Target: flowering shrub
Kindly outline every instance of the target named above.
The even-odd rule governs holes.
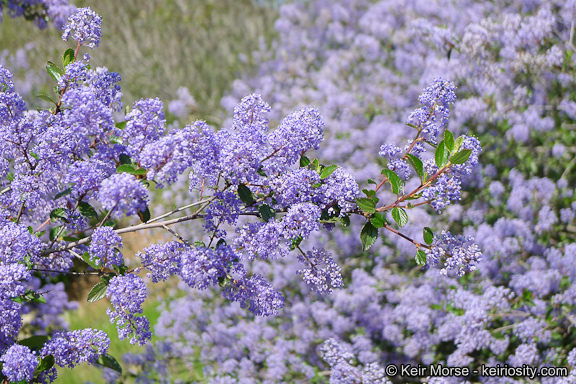
[[[317,158],[309,159],[308,152],[319,149],[324,137],[324,122],[317,108],[304,107],[287,115],[272,131],[267,116],[271,108],[258,93],[244,97],[234,109],[231,124],[216,132],[201,120],[183,127],[167,127],[160,99],[141,99],[121,118],[120,76],[103,68],[91,68],[89,54],[80,55],[81,47],[97,48],[101,37],[101,18],[88,8],[80,8],[67,19],[62,38],[76,40],[76,46],[63,53],[61,66],[49,61],[46,70],[55,82],[54,94],[38,96],[52,104],[50,110],[30,111],[15,90],[10,71],[0,65],[0,175],[0,258],[2,322],[0,329],[0,359],[5,382],[53,382],[57,375],[55,366],[73,368],[83,361],[122,372],[116,360],[107,354],[110,340],[103,331],[88,329],[69,331],[58,315],[71,306],[49,293],[64,295],[61,285],[51,284],[58,275],[97,275],[101,280],[88,294],[89,303],[109,298],[108,316],[117,327],[119,338],[144,346],[152,337],[149,320],[141,312],[147,293],[142,271],[155,283],[176,274],[191,293],[190,300],[208,288],[217,286],[221,296],[258,316],[273,316],[285,307],[287,299],[279,287],[291,288],[271,273],[269,267],[298,266],[289,277],[301,275],[304,286],[323,295],[345,286],[339,265],[318,236],[322,229],[333,230],[337,224],[353,229],[364,253],[373,248],[383,229],[411,244],[414,262],[425,269],[441,264],[443,276],[474,271],[482,255],[470,236],[435,235],[430,227],[420,228],[422,241],[403,232],[412,209],[429,205],[438,211],[461,198],[461,182],[472,173],[481,151],[479,140],[469,135],[454,136],[446,127],[452,103],[456,100],[455,84],[441,78],[434,79],[418,98],[421,106],[409,115],[408,124],[416,133],[404,148],[383,143],[379,168],[361,192],[354,176],[340,166],[322,164]],[[148,247],[138,254],[141,263],[134,267],[125,264],[120,234],[162,227],[177,240]],[[150,188],[175,187],[183,174],[188,180],[185,205],[152,217]],[[366,381],[382,377],[381,368],[374,362],[361,371]],[[176,232],[174,225],[202,219],[203,233],[195,233],[181,225]],[[310,362],[303,362],[290,374],[310,376]],[[344,367],[336,352],[326,361]],[[309,292],[300,297],[315,304],[315,293]],[[23,321],[24,314],[34,311],[33,321]],[[210,298],[222,308],[235,308]]]
[[[204,379],[211,383],[302,382],[375,383],[388,381],[383,371],[387,364],[442,364],[453,367],[564,367],[569,376],[539,377],[469,375],[453,377],[421,377],[429,383],[526,383],[572,383],[576,374],[574,325],[575,201],[575,153],[574,1],[466,1],[419,2],[336,0],[319,0],[282,6],[276,28],[280,35],[272,50],[261,51],[257,73],[235,82],[233,93],[222,102],[230,110],[245,93],[258,92],[271,104],[270,120],[279,121],[284,114],[311,103],[317,107],[326,123],[325,140],[318,153],[325,161],[342,165],[358,180],[370,179],[384,164],[406,182],[407,192],[417,188],[421,179],[404,157],[406,141],[405,121],[417,127],[420,138],[436,132],[434,125],[422,124],[423,111],[410,112],[419,93],[436,75],[452,79],[458,86],[448,129],[454,134],[473,132],[483,144],[478,166],[462,180],[450,180],[450,174],[438,176],[438,184],[422,194],[437,199],[409,211],[411,222],[402,227],[404,235],[421,244],[431,235],[422,226],[436,230],[430,250],[424,249],[428,262],[445,256],[440,268],[421,272],[413,258],[414,244],[398,237],[380,237],[363,253],[357,236],[365,222],[352,218],[350,227],[310,236],[309,245],[327,248],[340,269],[344,288],[324,297],[316,295],[292,273],[302,267],[287,257],[271,263],[257,260],[251,268],[265,274],[287,297],[281,317],[247,319],[239,309],[222,307],[222,299],[209,292],[197,293],[180,284],[182,290],[167,300],[155,334],[167,338],[141,356],[128,356],[126,361],[140,368],[139,377],[161,380],[158,366],[168,369],[175,358],[192,366],[197,359],[204,365]],[[459,264],[479,251],[483,253],[475,271],[458,278],[454,275],[469,268]],[[306,195],[306,186],[288,178],[282,187]],[[373,179],[377,184],[364,183],[360,188],[376,190],[382,179]],[[378,198],[384,201],[394,197],[378,188]],[[371,202],[360,200],[358,205],[371,210]],[[423,108],[431,104],[425,96],[420,99]],[[443,123],[441,107],[434,122]],[[446,214],[432,218],[431,213],[439,210]],[[475,139],[466,139],[472,152]],[[445,206],[459,197],[461,204]],[[396,382],[408,381],[396,376]]]

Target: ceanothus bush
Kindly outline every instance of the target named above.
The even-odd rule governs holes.
[[[76,46],[63,53],[61,66],[49,61],[46,70],[55,82],[54,94],[41,96],[52,104],[49,110],[28,110],[22,98],[15,90],[10,71],[0,65],[0,233],[0,300],[3,315],[0,327],[0,357],[3,381],[53,382],[57,375],[55,366],[72,368],[83,362],[120,370],[117,361],[107,354],[110,340],[104,332],[90,328],[70,331],[58,315],[68,308],[58,277],[92,275],[101,279],[88,294],[89,303],[109,298],[108,315],[117,328],[119,338],[142,346],[152,339],[151,324],[141,308],[148,294],[142,271],[155,283],[177,275],[182,286],[191,293],[187,300],[203,294],[219,307],[212,312],[218,317],[220,308],[248,316],[246,309],[257,317],[256,325],[284,310],[303,311],[285,279],[296,277],[308,291],[295,296],[313,305],[323,305],[316,294],[334,294],[346,285],[339,262],[319,237],[340,225],[360,238],[355,251],[369,252],[380,238],[380,228],[408,241],[415,255],[412,262],[433,272],[440,263],[444,275],[475,270],[482,255],[470,236],[436,235],[426,226],[422,241],[404,232],[412,208],[430,205],[438,211],[461,198],[460,186],[477,165],[481,149],[478,139],[466,135],[456,136],[445,128],[455,96],[456,84],[440,77],[433,79],[418,98],[421,105],[408,121],[415,134],[393,158],[377,160],[378,168],[362,192],[353,174],[337,164],[323,165],[318,158],[309,158],[309,152],[320,149],[324,136],[324,121],[318,109],[306,105],[286,115],[273,130],[269,121],[270,106],[258,92],[247,95],[235,106],[230,124],[217,131],[200,121],[182,127],[166,125],[162,102],[157,99],[139,100],[123,118],[119,75],[104,68],[91,68],[89,54],[80,55],[81,47],[97,48],[102,34],[102,19],[88,8],[80,8],[67,19],[62,38],[76,40]],[[177,240],[148,247],[138,255],[141,263],[133,268],[124,263],[121,234],[163,228]],[[182,178],[189,180],[182,206],[153,217],[150,208],[153,194],[148,189],[175,187]],[[359,369],[339,359],[335,341],[332,351],[324,354],[334,365],[334,379],[345,380],[356,372],[365,380],[386,381],[381,367],[374,361]],[[287,372],[282,354],[267,358],[274,378]],[[295,374],[314,376],[311,362],[292,358]],[[193,233],[184,223],[202,219],[204,231]],[[247,372],[258,372],[255,362],[237,365]],[[292,263],[280,279],[270,268],[282,268]],[[262,337],[272,337],[279,330],[266,326]],[[165,353],[173,353],[175,344],[167,344]],[[211,298],[215,288],[220,291],[219,298]],[[224,298],[238,306],[221,303]],[[240,348],[232,342],[231,351]]]
[[[470,168],[475,160],[437,176],[434,185],[421,192],[421,200],[399,202],[411,220],[401,228],[405,238],[380,236],[368,250],[357,237],[358,232],[371,239],[364,220],[352,216],[350,226],[310,234],[308,247],[322,247],[338,265],[345,289],[334,289],[332,296],[316,296],[308,285],[293,277],[303,264],[285,257],[270,262],[256,259],[251,266],[287,295],[285,305],[277,317],[247,319],[238,307],[224,308],[217,292],[197,293],[182,285],[166,302],[155,333],[165,339],[142,356],[128,356],[125,361],[141,368],[140,379],[160,380],[156,372],[170,371],[173,359],[190,366],[200,359],[206,383],[360,383],[387,382],[380,372],[388,363],[478,368],[482,365],[567,369],[551,377],[425,377],[413,380],[432,383],[572,383],[576,381],[574,318],[576,311],[575,269],[576,259],[575,233],[576,137],[573,130],[576,113],[574,40],[576,5],[574,1],[506,0],[480,1],[315,0],[283,5],[275,25],[279,36],[273,47],[256,53],[257,70],[234,83],[232,93],[221,102],[230,112],[245,93],[257,92],[271,104],[269,119],[276,122],[295,109],[314,104],[325,122],[324,141],[316,154],[328,163],[342,165],[357,180],[373,179],[359,185],[366,195],[357,204],[365,212],[375,210],[369,220],[379,222],[380,202],[395,202],[398,195],[379,186],[389,175],[376,176],[383,168],[396,172],[407,194],[418,189],[422,180],[407,154],[418,157],[428,178],[442,168],[424,141],[409,138],[406,122],[429,144],[446,148],[446,130],[463,138],[461,146],[477,156],[478,166]],[[300,168],[270,184],[294,203],[308,203],[318,176]],[[413,258],[415,242],[425,245],[428,238],[431,248],[421,247],[428,263],[437,262],[440,267],[422,271]],[[428,95],[438,92],[443,82],[431,83],[435,77],[450,78],[458,88],[437,93],[454,104],[432,101]],[[387,378],[394,382],[410,381],[398,376]],[[425,110],[436,104],[433,116]],[[407,218],[396,210],[399,221]],[[416,99],[423,105],[414,111]]]

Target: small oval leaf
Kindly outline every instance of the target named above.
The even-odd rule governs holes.
[[[417,264],[421,266],[425,266],[427,263],[427,258],[426,253],[422,250],[418,250],[415,256],[415,260]]]
[[[428,227],[424,227],[423,232],[423,237],[426,244],[431,245],[433,241],[434,237],[433,231]]]
[[[374,213],[375,211],[375,201],[369,198],[356,198],[356,203],[360,209],[366,212],[370,213]]]
[[[470,149],[463,149],[463,150],[457,153],[450,158],[450,162],[454,164],[462,164],[467,161],[470,156],[472,152]]]
[[[364,251],[368,250],[375,242],[378,237],[378,229],[370,222],[366,222],[361,231],[360,237]]]
[[[395,222],[397,223],[399,227],[402,227],[407,224],[408,220],[408,216],[405,210],[404,209],[395,207],[392,211],[392,216]]]
[[[102,299],[106,296],[107,288],[107,284],[103,282],[99,282],[94,286],[88,294],[87,301],[90,302],[96,302]]]
[[[331,165],[323,169],[320,175],[320,179],[324,179],[331,175],[338,167],[337,165]]]
[[[262,218],[265,222],[267,222],[272,218],[276,217],[276,212],[269,206],[267,204],[263,204],[259,206],[258,205],[258,210]]]
[[[250,206],[248,205],[253,205],[255,202],[252,191],[245,185],[243,184],[239,184],[238,189],[237,187],[238,194],[241,200],[245,205]]]
[[[445,130],[444,135],[444,142],[447,149],[451,152],[454,150],[454,138],[452,134],[449,130]]]
[[[444,141],[441,141],[438,146],[435,153],[435,159],[437,166],[441,168],[442,167],[447,164],[449,157],[450,152],[449,152],[444,143]]]
[[[383,169],[382,172],[388,179],[388,180],[391,185],[393,194],[399,194],[402,189],[402,181],[398,175],[393,171],[388,169]]]
[[[370,221],[376,228],[380,228],[382,227],[386,224],[386,220],[384,216],[381,214],[382,213],[376,212],[370,220]]]

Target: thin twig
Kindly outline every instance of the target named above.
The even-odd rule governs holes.
[[[186,245],[191,246],[191,244],[175,231],[171,229],[165,225],[163,225],[163,228],[169,232],[177,238]]]

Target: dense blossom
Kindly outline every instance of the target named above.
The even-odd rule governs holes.
[[[181,254],[181,263],[182,267],[179,273],[183,281],[190,286],[195,288],[202,289],[218,284],[220,279],[225,279],[234,267],[234,263],[238,260],[238,256],[233,249],[225,245],[217,246],[215,250],[203,247],[196,247]]]
[[[132,344],[144,345],[151,337],[151,333],[149,329],[149,321],[146,316],[135,316],[143,313],[142,305],[147,296],[146,287],[141,278],[133,274],[118,276],[111,279],[107,289],[106,296],[109,297],[112,307],[106,310],[111,322],[116,322],[120,339],[125,339],[129,337]]]
[[[33,379],[34,372],[39,363],[38,357],[27,347],[22,345],[15,344],[9,348],[8,348],[0,358],[2,362],[2,374],[11,382],[18,382],[23,381],[28,382]]]
[[[115,174],[102,181],[99,188],[98,195],[100,201],[105,209],[113,211],[113,216],[117,217],[121,217],[124,212],[128,216],[136,214],[138,210],[145,211],[148,198],[148,193],[145,186],[133,175],[126,173]]]
[[[90,255],[90,260],[94,262],[96,266],[100,267],[111,268],[115,265],[118,266],[124,263],[122,254],[118,248],[123,248],[122,239],[111,227],[103,226],[95,229],[92,235],[91,241],[89,249]]]
[[[50,355],[54,356],[55,362],[58,366],[72,368],[81,363],[95,363],[98,358],[103,354],[107,353],[110,343],[109,337],[102,331],[87,328],[86,329],[55,333],[48,343],[44,345],[39,355],[43,357]]]
[[[407,178],[405,194],[418,187],[422,179],[408,162],[398,162],[408,149],[423,162],[428,178],[440,171],[431,146],[444,139],[444,128],[463,138],[459,149],[470,149],[469,159],[438,176],[420,199],[402,202],[407,206],[425,203],[406,211],[411,221],[400,230],[422,245],[422,227],[411,222],[427,225],[437,234],[426,260],[439,266],[421,270],[414,268],[414,246],[388,236],[381,238],[364,254],[359,251],[360,222],[351,221],[350,228],[310,237],[312,247],[326,247],[345,275],[346,289],[320,300],[302,294],[307,285],[290,277],[288,273],[302,267],[295,258],[285,257],[269,263],[255,259],[252,266],[289,294],[281,316],[254,324],[220,308],[217,293],[174,298],[157,329],[211,366],[208,377],[216,382],[266,381],[273,376],[276,382],[311,382],[304,366],[318,372],[331,371],[331,379],[315,376],[319,382],[352,382],[374,363],[380,367],[391,362],[427,365],[442,362],[454,366],[469,366],[507,364],[563,367],[573,362],[573,340],[563,320],[576,303],[572,267],[573,200],[570,147],[575,143],[566,130],[574,117],[572,63],[568,48],[574,4],[565,1],[497,2],[469,1],[401,5],[391,0],[369,2],[316,0],[283,5],[275,25],[280,37],[272,46],[257,53],[258,71],[235,82],[233,92],[222,101],[230,111],[248,91],[257,92],[273,106],[267,117],[274,122],[302,105],[315,104],[326,124],[319,158],[342,166],[358,180],[375,179],[384,166]],[[325,185],[308,167],[274,177],[270,184],[280,209],[296,203],[316,203],[313,185]],[[319,360],[317,345],[330,338],[338,341],[347,359]],[[528,379],[517,377],[471,379],[486,383],[526,383]],[[467,378],[422,378],[425,382],[462,383]],[[376,195],[385,204],[396,198],[384,187]],[[417,144],[413,140],[407,122],[421,130]],[[206,332],[220,336],[208,341],[195,335]],[[270,363],[289,360],[293,371]],[[254,235],[264,223],[241,229]],[[377,382],[381,368],[375,368],[368,382]],[[546,384],[560,382],[561,378],[539,378]],[[198,307],[216,315],[211,319],[199,313]],[[416,99],[423,105],[410,114]],[[456,275],[477,268],[460,280]],[[436,210],[445,214],[437,218],[431,214]],[[417,96],[432,81],[421,98]]]
[[[149,276],[153,282],[165,281],[168,277],[177,273],[182,269],[181,264],[181,256],[184,250],[183,244],[172,241],[162,245],[156,244],[147,247],[136,255],[140,257],[142,267],[150,271]]]
[[[189,189],[164,195],[176,208],[167,215],[195,209],[167,224],[204,218],[204,226],[162,227],[181,241],[146,248],[135,270],[116,269],[119,274],[101,276],[112,305],[108,315],[118,324],[120,336],[141,344],[150,339],[148,319],[140,315],[146,294],[144,282],[135,273],[145,268],[154,282],[178,273],[183,281],[169,293],[156,332],[166,340],[127,360],[145,382],[154,368],[169,382],[175,360],[201,362],[207,382],[387,382],[382,366],[389,363],[462,366],[505,363],[514,366],[574,366],[574,339],[570,331],[576,300],[573,235],[574,204],[572,161],[574,139],[568,131],[576,112],[571,46],[573,1],[465,1],[398,4],[394,1],[315,0],[281,6],[277,40],[269,50],[256,53],[257,76],[237,81],[223,105],[234,108],[233,117],[217,133],[203,122],[164,130],[161,104],[149,100],[134,108],[123,132],[115,122],[120,105],[117,75],[73,63],[60,86],[63,104],[52,112],[30,112],[14,89],[10,74],[0,69],[1,172],[0,213],[5,237],[1,253],[5,295],[1,295],[0,349],[7,351],[24,332],[44,332],[48,325],[22,323],[34,304],[14,302],[7,297],[22,294],[25,282],[36,292],[57,287],[29,278],[29,267],[65,271],[79,254],[103,244],[100,231],[81,233],[98,221],[139,214],[145,222],[148,184],[182,186],[181,175],[188,171]],[[470,154],[464,163],[434,148],[444,139],[444,148],[451,146],[450,130],[459,154]],[[470,379],[486,383],[525,383],[522,377],[487,378]],[[414,249],[426,250],[427,268],[415,267]],[[68,231],[78,231],[78,246],[54,225],[63,221]],[[302,157],[304,149],[317,149],[316,155],[328,168]],[[56,333],[40,352],[64,343],[62,333]],[[320,222],[331,227],[340,219],[345,225],[328,233],[318,230]],[[461,378],[425,378],[427,382],[459,383]],[[405,180],[404,189],[394,185],[390,170]],[[397,215],[405,209],[410,221],[404,225]],[[83,10],[70,22],[80,29]],[[392,235],[395,220],[404,239]],[[241,307],[268,318],[247,316]],[[77,362],[64,352],[60,362]],[[558,383],[557,378],[541,378],[544,384]],[[277,128],[269,127],[268,120],[281,122]],[[189,204],[190,194],[203,200]],[[55,304],[61,299],[45,294]],[[419,251],[415,262],[424,264]],[[94,204],[96,215],[85,204]]]
[[[296,239],[300,237],[304,239],[308,238],[312,232],[319,230],[318,222],[321,215],[321,210],[316,205],[303,203],[305,204],[296,204],[290,207],[287,213],[282,219],[283,235],[289,239]]]
[[[329,294],[333,292],[333,288],[341,288],[343,284],[340,268],[332,257],[324,249],[312,249],[314,250],[298,256],[298,260],[307,267],[304,269],[300,269],[296,273],[302,275],[305,282],[311,285],[313,289],[322,294]]]
[[[282,294],[268,283],[261,275],[253,274],[252,276],[243,278],[239,280],[234,280],[223,292],[224,297],[232,301],[240,302],[242,308],[246,308],[250,311],[257,315],[268,316],[275,314],[284,306],[284,298]]]
[[[61,38],[66,41],[71,37],[78,42],[79,45],[87,46],[93,49],[99,45],[101,36],[101,29],[102,21],[101,17],[94,12],[89,8],[79,8],[73,15],[69,17],[68,22],[64,27],[64,31]]]
[[[163,107],[163,103],[157,98],[155,99],[144,99],[136,101],[132,110],[126,116],[126,124],[122,132],[122,136],[128,144],[128,150],[131,155],[136,158],[146,144],[157,141],[162,136],[166,129],[165,126],[166,121],[164,116]]]

